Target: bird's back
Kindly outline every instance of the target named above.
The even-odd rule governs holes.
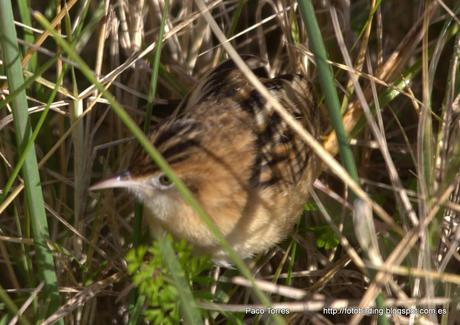
[[[249,82],[240,70],[230,61],[226,61],[212,71],[202,80],[184,103],[184,118],[193,118],[205,121],[209,129],[215,129],[212,136],[221,133],[217,138],[230,147],[235,147],[235,133],[250,133],[254,140],[254,152],[255,156],[249,181],[250,187],[261,188],[284,184],[276,187],[282,190],[284,186],[292,186],[300,182],[311,157],[311,151],[305,143],[272,108],[266,105],[266,101],[263,97]],[[250,57],[247,63],[259,77],[260,81],[293,117],[304,126],[306,130],[316,137],[321,134],[320,115],[315,104],[309,83],[302,75],[284,75],[269,79],[261,64],[256,58]]]

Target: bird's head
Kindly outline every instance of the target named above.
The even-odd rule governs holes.
[[[205,123],[183,118],[166,123],[150,136],[151,142],[166,160],[178,178],[182,181],[224,234],[231,232],[241,216],[241,212],[247,203],[247,181],[251,175],[251,168],[253,161],[252,142],[244,139],[244,135],[236,135],[230,136],[221,134],[215,127],[207,128]],[[164,227],[179,237],[204,246],[215,244],[214,239],[200,219],[185,202],[169,177],[153,162],[151,158],[140,146],[134,153],[126,171],[95,184],[89,189],[98,190],[110,188],[124,188],[131,192]],[[209,239],[208,244],[203,238]]]

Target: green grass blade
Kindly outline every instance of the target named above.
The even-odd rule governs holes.
[[[148,133],[153,110],[153,103],[156,95],[158,80],[158,75],[160,63],[162,44],[165,26],[168,15],[169,9],[169,1],[167,0],[164,2],[164,6],[162,14],[162,20],[161,20],[159,33],[157,39],[157,45],[155,50],[153,59],[152,64],[152,68],[150,84],[148,96],[148,100],[146,114],[144,124],[144,132]]]
[[[301,12],[301,15],[308,32],[311,50],[314,54],[318,72],[319,79],[324,95],[332,125],[336,133],[339,146],[341,160],[351,177],[359,184],[359,181],[357,169],[349,143],[345,129],[342,122],[342,116],[340,112],[340,104],[333,77],[332,71],[330,66],[327,62],[327,54],[319,27],[315,16],[315,12],[312,4],[310,0],[300,0],[298,1]]]
[[[169,8],[169,2],[170,1],[166,0],[164,4],[162,15],[162,19],[160,24],[160,28],[157,39],[157,44],[152,62],[152,69],[147,104],[143,129],[144,133],[148,134],[150,128],[153,109],[154,101],[156,94],[158,79],[158,75],[160,63],[161,51],[165,25],[168,16]],[[135,208],[134,233],[134,247],[138,246],[142,232],[142,209],[138,201]]]
[[[2,300],[5,305],[6,309],[8,309],[12,315],[16,315],[18,313],[18,309],[14,302],[13,302],[9,296],[1,286],[0,287],[0,300],[1,302]],[[24,325],[29,325],[31,324],[28,320],[24,315],[22,315],[18,317],[19,322]]]
[[[150,128],[154,102],[156,94],[158,80],[158,76],[163,38],[165,26],[169,11],[169,1],[165,0],[162,16],[160,24],[160,28],[157,39],[157,45],[153,56],[151,77],[144,123],[143,130],[144,128],[144,133],[148,134]],[[141,202],[136,202],[134,214],[133,239],[134,247],[137,247],[141,241],[143,225],[142,223],[143,213],[143,206]],[[133,323],[139,318],[139,311],[141,302],[145,301],[145,297],[139,296],[136,291],[133,294],[132,300],[136,300],[136,303],[131,302],[130,310],[132,310],[134,314],[130,314],[130,322]]]
[[[63,78],[63,74],[61,74],[55,88],[51,94],[49,98],[46,106],[44,110],[40,116],[39,120],[33,132],[30,140],[20,155],[15,167],[13,169],[0,197],[0,202],[4,201],[12,187],[23,165],[26,160],[27,156],[30,152],[37,137],[45,121],[51,105],[55,98],[58,90]]]
[[[18,0],[17,3],[22,23],[30,27],[32,27],[31,15],[30,10],[30,5],[28,0]],[[35,41],[35,38],[32,31],[28,30],[29,29],[24,29],[24,41],[32,45]],[[27,66],[30,71],[35,72],[37,68],[37,55],[38,54],[34,53],[31,58]],[[27,47],[24,52],[24,54],[27,50]]]
[[[36,253],[36,260],[38,272],[38,279],[44,282],[45,286],[43,291],[44,297],[43,306],[46,306],[48,315],[56,310],[59,306],[60,298],[57,283],[57,279],[53,257],[47,245],[47,241],[49,236],[43,196],[35,151],[31,150],[26,156],[22,170],[26,200],[31,219],[31,223]],[[14,20],[13,13],[10,1],[2,1],[0,4],[0,40],[3,56],[4,63],[10,91],[14,91],[24,83],[23,72],[21,66],[21,55],[18,47],[17,37],[14,25]],[[11,102],[16,133],[16,140],[19,150],[23,150],[31,140],[32,130],[28,116],[28,105],[25,91],[21,91]]]
[[[133,325],[140,324],[142,319],[142,316],[141,316],[144,305],[146,300],[145,296],[141,295],[139,296],[138,296],[135,302],[131,304],[129,312],[129,316],[128,325]]]
[[[186,324],[204,324],[198,308],[186,279],[185,274],[180,264],[177,259],[169,237],[167,237],[160,241],[158,241],[163,252],[164,261],[174,281],[174,283],[179,295],[182,309]]]
[[[342,116],[340,110],[340,104],[333,77],[332,69],[327,62],[327,53],[316,18],[314,8],[310,0],[298,0],[301,15],[307,30],[311,49],[315,56],[321,88],[322,88],[332,125],[336,133],[339,146],[339,150],[342,163],[352,178],[359,184],[359,178],[356,165],[354,160],[352,151],[348,141],[348,137],[342,122]],[[376,300],[377,307],[384,308],[382,295],[380,293]],[[378,316],[378,324],[388,324],[388,320],[386,316]],[[354,195],[352,195],[350,200],[354,201]]]

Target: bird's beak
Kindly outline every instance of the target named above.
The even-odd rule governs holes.
[[[124,172],[108,179],[103,180],[91,186],[89,189],[91,191],[106,189],[111,188],[131,188],[139,184],[137,183],[139,182],[132,178],[129,172]]]

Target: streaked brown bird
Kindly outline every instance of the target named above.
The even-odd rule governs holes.
[[[308,197],[308,190],[317,176],[318,163],[307,146],[288,126],[273,109],[269,108],[265,100],[236,67],[232,61],[226,61],[210,72],[181,103],[182,113],[162,123],[150,136],[151,142],[161,153],[212,219],[230,244],[243,259],[264,251],[278,243],[285,238],[302,213],[304,204]],[[225,254],[208,228],[183,200],[174,186],[143,150],[139,149],[133,156],[127,171],[93,186],[92,190],[120,187],[128,190],[143,203],[147,214],[146,218],[156,235],[164,229],[177,238],[185,239],[201,252],[210,253],[217,262],[226,260]],[[248,64],[275,98],[311,133],[318,137],[320,133],[319,113],[314,103],[308,82],[303,77],[296,75],[284,75],[269,79],[256,58],[247,58]]]

